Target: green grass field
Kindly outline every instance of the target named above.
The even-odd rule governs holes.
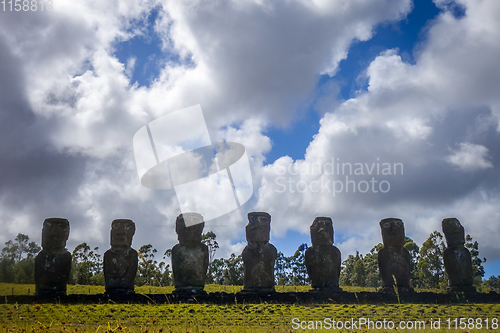
[[[485,304],[475,305],[321,305],[300,306],[296,305],[264,304],[215,305],[199,304],[146,305],[128,304],[61,305],[57,304],[38,304],[22,305],[2,304],[0,308],[0,319],[2,332],[119,332],[123,331],[142,332],[292,332],[312,331],[310,325],[315,325],[319,328],[317,321],[327,325],[321,331],[335,331],[327,328],[332,319],[357,323],[359,332],[366,332],[366,327],[360,327],[360,318],[382,323],[385,318],[388,328],[390,320],[397,327],[402,320],[412,329],[385,329],[368,331],[402,332],[407,331],[418,332],[431,331],[431,324],[440,319],[441,329],[432,331],[448,331],[448,318],[450,318],[451,330],[456,332],[475,331],[493,332],[498,330],[498,322],[495,318],[500,317],[500,305]],[[461,317],[465,317],[465,329],[454,329],[454,320]],[[474,327],[470,324],[468,318],[472,318]],[[301,321],[305,329],[298,328]],[[485,328],[488,318],[489,329]],[[460,327],[459,318],[456,325]]]
[[[0,296],[17,295],[33,295],[35,290],[35,284],[14,284],[0,283]],[[71,285],[67,285],[67,294],[102,294],[105,290],[103,286]],[[173,286],[162,287],[146,286],[139,287],[135,287],[135,292],[142,294],[166,294],[170,293],[174,290]],[[209,285],[205,285],[205,291],[209,293],[216,292],[220,292],[235,293],[241,290],[243,286],[237,286]],[[311,286],[276,286],[276,292],[306,292],[310,290]],[[376,288],[360,287],[343,287],[344,290],[349,292],[376,291]]]
[[[159,332],[313,332],[435,332],[500,332],[497,318],[500,318],[500,304],[433,305],[409,304],[366,305],[340,304],[297,305],[283,304],[240,304],[222,305],[200,304],[123,304],[108,303],[85,305],[39,304],[0,304],[0,332],[94,332]],[[68,292],[77,294],[88,293],[103,293],[101,286],[68,286]],[[0,284],[0,295],[10,295],[12,287],[20,291],[34,290],[34,285],[20,285]],[[170,293],[173,287],[151,287],[151,293]],[[209,285],[205,287],[208,292],[223,291],[225,286]],[[331,329],[333,320],[342,322],[342,329]],[[346,321],[356,323],[356,328],[346,330],[344,326]],[[363,320],[370,320],[374,328],[360,327]],[[149,287],[136,288],[136,292],[149,293]],[[375,325],[382,324],[385,319],[387,328],[376,329]],[[349,291],[366,291],[366,288],[349,288]],[[310,287],[297,287],[297,291],[307,291]],[[284,291],[294,291],[296,287],[286,287]],[[440,329],[430,327],[440,322]],[[398,327],[403,320],[405,329]],[[227,285],[226,292],[234,292]],[[277,290],[282,293],[282,286],[278,286]],[[390,323],[394,323],[394,329],[390,329]],[[242,287],[234,287],[235,292]]]

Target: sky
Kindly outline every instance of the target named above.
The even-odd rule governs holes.
[[[244,229],[249,211],[264,211],[272,214],[271,242],[286,255],[292,255],[301,243],[310,243],[309,227],[316,216],[330,216],[334,222],[336,246],[342,251],[342,261],[355,252],[366,253],[381,241],[379,221],[390,216],[404,220],[406,234],[420,246],[434,230],[441,231],[441,220],[455,216],[479,245],[480,256],[487,258],[485,275],[500,275],[500,150],[500,3],[496,0],[303,0],[140,1],[44,0],[44,6],[26,11],[0,7],[0,239],[0,245],[22,232],[40,244],[42,221],[48,217],[67,217],[71,225],[68,250],[85,241],[102,253],[109,248],[109,232],[112,219],[129,218],[137,224],[133,248],[150,243],[161,253],[176,244],[175,220],[182,210],[174,189],[152,189],[142,186],[134,156],[133,137],[138,130],[158,118],[200,104],[211,142],[237,142],[245,147],[252,176],[253,196],[239,208],[205,223],[205,231],[215,231],[219,245],[218,258],[240,253],[246,244]],[[192,194],[192,201],[202,201],[219,194],[209,187]]]

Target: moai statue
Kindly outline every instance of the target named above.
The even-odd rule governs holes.
[[[185,213],[179,215],[176,220],[176,231],[178,235],[179,244],[175,245],[172,250],[172,265],[175,287],[174,293],[179,294],[199,294],[204,293],[204,288],[209,261],[209,251],[207,245],[201,243],[204,225],[203,216],[197,213]]]
[[[248,214],[249,223],[246,227],[246,237],[248,244],[244,249],[242,253],[242,257],[244,266],[244,284],[243,293],[271,293],[275,292],[274,266],[277,255],[277,251],[275,247],[269,243],[270,237],[270,229],[271,217],[268,213],[262,212],[253,212]]]
[[[379,291],[389,293],[395,293],[395,286],[397,286],[398,292],[414,292],[410,285],[410,267],[411,257],[408,250],[404,248],[405,238],[404,225],[402,219],[392,218],[387,218],[380,221],[383,242],[384,246],[378,251],[378,264],[383,286]]]
[[[447,218],[442,221],[442,229],[446,239],[447,247],[444,252],[443,257],[445,269],[447,273],[449,281],[449,285],[448,292],[476,292],[476,289],[472,286],[473,282],[473,276],[471,256],[469,250],[464,247],[465,241],[465,236],[464,229],[458,219],[454,218]]]
[[[332,220],[328,217],[316,217],[310,228],[312,247],[308,248],[305,253],[305,263],[309,277],[311,281],[312,291],[327,292],[338,292],[342,290],[339,287],[339,279],[341,268],[341,254],[339,249],[333,245],[334,239],[334,233]]]
[[[72,258],[70,252],[65,248],[67,240],[69,236],[70,226],[68,220],[63,218],[46,218],[43,224],[42,233],[42,251],[35,257],[35,273],[36,295],[43,297],[66,296],[67,285],[70,275]]]
[[[126,219],[117,219],[112,221],[110,236],[110,242],[111,248],[104,253],[103,266],[106,294],[114,296],[126,296],[134,294],[134,282],[138,265],[138,252],[131,247],[133,237],[135,233],[135,224],[132,220]]]

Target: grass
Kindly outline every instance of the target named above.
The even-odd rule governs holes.
[[[383,330],[361,328],[351,331],[364,332],[431,332],[431,324],[440,319],[441,329],[432,329],[441,332],[494,332],[500,330],[491,328],[492,319],[500,318],[500,304],[437,305],[433,304],[391,304],[381,305],[359,304],[318,304],[314,305],[280,304],[236,304],[224,305],[202,304],[124,304],[106,303],[104,304],[0,304],[0,333],[15,332],[72,333],[89,332],[93,333],[130,332],[150,333],[191,332],[234,332],[310,332],[312,327],[331,319],[344,322],[353,320],[359,323],[359,318],[365,318],[374,321],[393,321],[397,326],[400,321],[410,321],[414,326],[417,322],[424,326],[419,329]],[[33,293],[34,285],[0,284],[0,295],[10,295],[13,287],[16,294],[27,294],[28,289]],[[103,286],[74,286],[68,285],[68,293],[87,294],[89,289],[91,293],[95,294],[104,292]],[[174,287],[152,287],[136,287],[136,292],[158,294],[171,292]],[[345,290],[350,292],[373,291],[374,288],[346,287]],[[224,291],[224,286],[208,285],[204,288],[208,292]],[[346,329],[336,330],[323,328],[314,331],[321,332],[346,332]],[[226,292],[234,292],[240,290],[242,286],[226,286]],[[464,329],[460,329],[460,318],[464,318],[468,326]],[[309,286],[298,286],[297,291],[303,292],[309,290]],[[296,291],[294,286],[285,286],[285,292]],[[483,327],[476,330],[478,317]],[[471,330],[469,318],[474,318],[474,326]],[[490,326],[488,330],[484,327],[487,318]],[[302,321],[304,329],[296,329]],[[282,292],[283,286],[277,286],[277,291]],[[451,326],[449,331],[447,319],[450,319]],[[457,330],[455,326],[455,318],[457,318]]]
[[[34,295],[35,291],[35,284],[18,284],[0,283],[0,296],[15,295]],[[67,285],[67,294],[89,294],[89,289],[91,294],[102,294],[105,290],[104,286],[98,286],[76,285]]]
[[[453,319],[462,317],[488,319],[491,324],[493,318],[500,317],[500,304],[462,305],[342,305],[333,304],[325,305],[246,304],[230,305],[187,304],[157,305],[119,304],[68,305],[52,304],[1,304],[0,309],[0,332],[128,332],[228,332],[300,332],[305,330],[294,330],[292,324],[304,321],[304,327],[315,325],[317,320],[324,323],[325,318],[333,318],[337,321],[358,321],[360,317],[376,321],[394,321],[396,326],[402,320],[425,325],[421,330],[411,330],[412,332],[429,331],[431,322],[440,319],[442,331],[447,331],[447,319],[451,318],[451,324],[453,329]],[[465,331],[477,331],[472,328]],[[317,331],[331,331],[331,329]],[[491,331],[483,329],[478,331]]]
[[[16,284],[0,283],[0,296],[17,295],[33,295],[35,291],[35,284]],[[101,294],[105,291],[104,286],[78,285],[67,285],[67,294]],[[146,294],[168,294],[175,290],[173,286],[160,287],[152,286],[135,286],[135,293]],[[220,285],[205,285],[205,291],[209,293],[218,292],[236,293],[242,289],[242,286],[234,286],[230,285],[226,286]],[[277,292],[308,292],[311,288],[309,285],[305,286],[284,286],[280,285],[275,287]],[[376,291],[376,288],[362,287],[342,287],[344,291],[353,292],[361,292],[365,291],[372,292]]]

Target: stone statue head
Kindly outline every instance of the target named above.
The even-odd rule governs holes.
[[[464,228],[461,224],[458,219],[454,218],[445,218],[442,222],[442,229],[445,236],[448,247],[451,248],[463,247],[465,243],[465,235]]]
[[[112,221],[111,227],[110,238],[110,243],[112,247],[125,248],[131,247],[133,237],[135,233],[135,224],[132,220],[126,219],[116,219]]]
[[[48,218],[44,220],[42,231],[42,247],[45,249],[60,249],[65,248],[69,235],[70,228],[69,221],[63,218]]]
[[[327,217],[316,217],[311,226],[310,227],[311,241],[314,246],[329,245],[333,245],[334,239],[334,233],[333,224],[331,218]]]
[[[183,213],[178,216],[176,220],[176,230],[178,237],[179,243],[184,244],[188,243],[193,244],[200,243],[202,238],[202,234],[204,226],[204,221],[202,215],[197,213]]]
[[[384,246],[393,247],[403,247],[405,242],[405,237],[404,224],[402,220],[397,218],[387,218],[380,221],[381,232]]]
[[[269,213],[263,212],[252,212],[248,214],[248,218],[249,222],[246,227],[246,236],[247,242],[252,244],[259,245],[263,245],[269,242],[270,238],[270,229],[271,217]]]

